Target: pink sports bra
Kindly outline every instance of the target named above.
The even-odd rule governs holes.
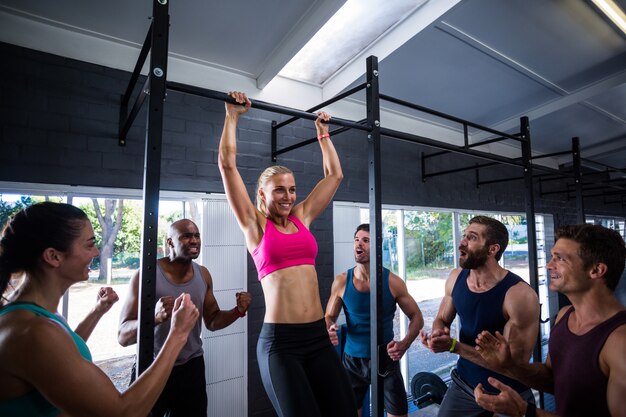
[[[291,234],[286,234],[277,230],[273,222],[269,218],[267,221],[264,235],[260,243],[257,247],[251,254],[256,266],[260,280],[269,274],[277,270],[299,265],[315,265],[315,259],[318,251],[318,247],[315,238],[299,219],[291,215],[287,218],[298,228],[298,232]]]

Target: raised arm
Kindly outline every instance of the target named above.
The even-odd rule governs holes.
[[[245,316],[252,299],[250,294],[246,292],[236,293],[236,304],[235,308],[228,310],[221,310],[214,296],[212,278],[207,268],[202,266],[201,268],[203,277],[207,285],[207,290],[205,295],[202,314],[204,323],[206,328],[211,331],[221,330],[234,322],[239,318]]]
[[[329,127],[327,123],[331,118],[329,114],[324,112],[319,112],[315,124],[323,159],[323,164],[324,178],[318,183],[307,197],[300,205],[295,208],[296,214],[307,227],[323,212],[331,201],[343,178],[343,173],[338,155],[329,135]]]
[[[326,325],[332,344],[336,346],[338,343],[338,338],[337,333],[338,327],[336,324],[337,319],[341,311],[343,305],[342,298],[345,291],[347,275],[344,271],[344,273],[337,275],[332,284],[330,297],[326,307],[325,318]]]
[[[97,324],[104,314],[108,312],[114,303],[116,303],[119,299],[117,293],[110,287],[101,287],[98,292],[95,306],[76,327],[75,332],[85,341],[87,341]]]
[[[390,289],[399,307],[408,318],[409,322],[407,333],[403,339],[397,342],[393,340],[388,344],[387,348],[389,356],[394,360],[399,360],[410,346],[418,335],[423,326],[424,322],[422,313],[414,299],[409,293],[405,282],[399,277],[390,272],[389,279]]]
[[[82,357],[68,333],[49,320],[39,319],[20,331],[13,340],[11,358],[2,365],[7,371],[26,383],[32,386],[65,415],[103,417],[109,416],[132,417],[145,417],[155,403],[165,384],[180,350],[186,342],[189,331],[197,320],[199,313],[191,301],[189,295],[183,295],[176,300],[173,323],[163,348],[151,366],[123,393],[119,392],[108,377],[99,367]]]
[[[222,178],[226,195],[230,206],[233,211],[238,223],[246,238],[248,249],[254,249],[260,240],[261,234],[258,224],[258,212],[251,201],[244,183],[236,165],[236,133],[239,116],[250,109],[251,103],[245,94],[240,92],[232,92],[228,94],[241,104],[225,103],[225,117],[223,130],[219,145],[218,164]]]

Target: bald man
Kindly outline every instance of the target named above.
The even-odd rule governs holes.
[[[213,293],[212,278],[207,268],[193,261],[200,255],[201,241],[199,230],[195,223],[186,218],[173,223],[169,229],[167,241],[170,255],[157,260],[156,291],[157,302],[155,307],[154,328],[154,356],[158,354],[169,331],[174,301],[179,294],[183,292],[190,294],[193,302],[201,313],[206,327],[210,331],[223,329],[245,315],[251,301],[251,295],[246,292],[236,293],[236,306],[230,310],[220,310]],[[207,417],[207,402],[205,372],[201,335],[201,324],[199,319],[196,325],[189,334],[187,342],[181,351],[166,385],[152,411],[152,417],[160,417],[167,414],[171,417]],[[122,309],[118,334],[118,341],[123,346],[133,345],[137,341],[139,285],[140,278],[138,270],[130,280],[130,291]],[[133,371],[131,378],[131,383],[135,375]]]

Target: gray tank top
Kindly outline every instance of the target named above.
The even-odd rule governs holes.
[[[200,266],[193,262],[192,263],[194,274],[191,280],[183,284],[175,284],[168,280],[164,274],[159,264],[157,262],[156,285],[156,295],[157,301],[160,297],[167,296],[172,296],[176,299],[181,293],[186,293],[190,294],[192,300],[200,312],[202,312],[204,300],[207,289],[206,281],[203,279]],[[189,334],[187,342],[181,351],[174,365],[180,365],[185,363],[190,360],[203,354],[201,335],[202,318],[198,318],[197,322]],[[154,327],[154,353],[155,357],[160,351],[166,339],[170,329],[171,320],[168,320]]]

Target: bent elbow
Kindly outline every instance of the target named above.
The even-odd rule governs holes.
[[[118,337],[117,338],[119,345],[123,346],[121,347],[126,347],[130,345],[128,342],[128,338],[123,335],[120,333],[118,333]]]
[[[232,171],[236,169],[236,161],[235,157],[231,157],[227,155],[223,155],[221,151],[218,157],[218,167],[220,171],[220,172],[224,173],[230,171]]]

